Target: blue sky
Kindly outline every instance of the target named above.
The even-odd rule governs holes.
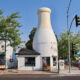
[[[51,23],[54,31],[59,37],[60,35],[60,33],[66,31],[67,27],[66,24],[67,24],[66,20],[67,21],[66,15],[67,17],[67,8],[69,1],[70,0],[0,0],[0,9],[4,11],[4,14],[5,16],[17,11],[21,13],[19,14],[23,17],[20,19],[19,18],[19,22],[20,22],[22,26],[20,30],[20,32],[23,32],[23,35],[21,35],[21,39],[26,41],[28,40],[28,36],[30,32],[33,28],[34,27],[39,27],[37,26],[38,22],[37,10],[42,7],[46,7],[50,8],[52,12],[51,15]],[[78,14],[80,17],[80,0],[72,0],[71,6],[70,8],[69,19],[70,23],[72,19],[75,14]],[[75,33],[80,30],[80,26],[77,28],[76,29],[75,23],[74,21],[71,31],[73,31]]]

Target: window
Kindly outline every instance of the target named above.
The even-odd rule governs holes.
[[[56,66],[56,57],[53,57],[53,66]]]
[[[53,61],[56,61],[56,57],[53,57]]]
[[[35,66],[35,57],[25,57],[25,66]]]
[[[3,44],[1,47],[3,51],[5,47],[4,46]]]

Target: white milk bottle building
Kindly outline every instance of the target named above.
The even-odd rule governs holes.
[[[45,8],[40,8],[38,11],[38,27],[36,32],[34,36],[33,43],[33,49],[38,52],[40,53],[40,61],[41,69],[44,70],[48,70],[52,71],[56,69],[57,69],[58,65],[58,56],[57,41],[55,35],[52,28],[50,18],[51,10],[48,8],[47,8],[43,7]]]

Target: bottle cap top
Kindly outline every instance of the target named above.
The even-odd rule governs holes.
[[[47,12],[51,13],[51,9],[46,7],[43,7],[38,10],[38,14],[41,12]]]

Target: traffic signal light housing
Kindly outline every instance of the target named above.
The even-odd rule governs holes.
[[[76,26],[77,28],[80,24],[80,16],[79,18],[76,14],[75,17]]]
[[[72,54],[74,54],[75,50],[75,44],[72,43]]]
[[[72,58],[75,53],[75,44],[72,43]]]

